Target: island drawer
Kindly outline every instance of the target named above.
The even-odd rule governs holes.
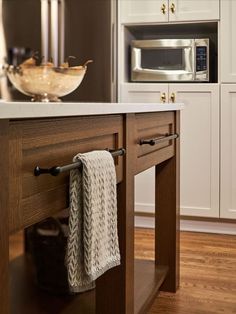
[[[39,221],[58,212],[68,207],[69,173],[62,173],[56,177],[46,174],[35,177],[33,172],[36,165],[45,168],[49,168],[56,165],[59,166],[70,164],[73,158],[77,153],[103,149],[117,149],[123,147],[123,120],[122,115],[112,115],[110,116],[102,116],[66,118],[40,119],[35,120],[15,121],[10,121],[10,142],[9,147],[10,163],[9,167],[10,171],[9,193],[10,197],[9,228],[11,232],[21,229]],[[115,157],[115,161],[117,177],[117,182],[122,181],[123,157]]]
[[[175,112],[159,112],[157,113],[148,113],[136,114],[136,125],[135,140],[137,152],[136,165],[136,173],[143,171],[168,159],[174,156],[175,152],[175,148],[174,141],[177,136],[175,130]]]

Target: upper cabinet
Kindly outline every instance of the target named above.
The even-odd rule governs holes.
[[[168,22],[168,13],[169,15],[168,8],[168,0],[120,0],[120,19],[121,23],[137,23]]]
[[[221,34],[220,38],[221,70],[221,83],[236,83],[236,57],[235,59],[236,51],[236,39],[235,41],[236,35],[236,0],[222,0],[221,3],[221,28],[220,26]]]
[[[219,18],[219,0],[169,0],[169,21],[186,21],[207,20],[218,20]]]
[[[219,19],[219,0],[121,0],[120,3],[120,19],[121,23],[152,23],[163,22],[182,21],[217,20]]]

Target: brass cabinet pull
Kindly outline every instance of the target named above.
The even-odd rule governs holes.
[[[171,93],[170,100],[173,104],[174,103],[176,99],[176,97],[175,93]]]
[[[177,134],[167,134],[163,136],[162,136],[152,139],[143,140],[143,139],[140,140],[139,145],[143,145],[146,144],[152,146],[153,146],[160,143],[171,140],[173,140],[179,137],[179,135]]]
[[[170,11],[173,13],[175,13],[176,9],[175,5],[173,2],[170,7]]]
[[[161,10],[163,14],[166,14],[166,5],[163,3],[161,7]]]
[[[166,93],[162,93],[160,98],[163,103],[167,102],[166,101]]]

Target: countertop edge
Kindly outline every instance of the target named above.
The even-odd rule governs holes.
[[[143,103],[75,103],[77,102],[71,103],[64,102],[58,103],[47,103],[25,102],[0,102],[0,119],[17,119],[36,118],[59,117],[79,116],[98,115],[103,115],[118,114],[150,112],[171,111],[175,111],[184,109],[184,103],[151,103],[147,104]]]

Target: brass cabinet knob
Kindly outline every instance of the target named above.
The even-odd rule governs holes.
[[[170,7],[170,11],[173,13],[175,13],[176,9],[175,5],[173,2]]]
[[[166,101],[166,93],[162,93],[160,99],[164,104]]]
[[[174,103],[176,99],[176,97],[175,93],[171,93],[170,100],[173,104]]]
[[[166,11],[166,5],[163,3],[161,7],[161,10],[163,14],[166,14],[167,9]]]

